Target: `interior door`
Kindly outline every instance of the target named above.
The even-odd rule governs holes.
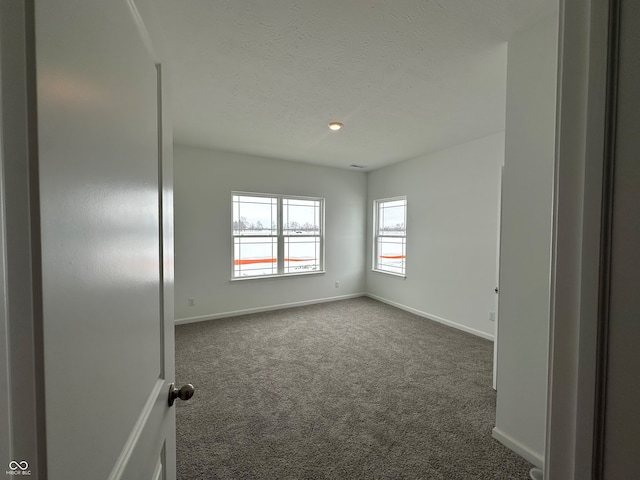
[[[175,479],[175,416],[166,399],[174,374],[172,279],[171,136],[162,115],[162,76],[156,49],[151,1],[141,0],[36,0],[34,13],[37,84],[37,126],[42,267],[44,367],[46,408],[47,475],[49,479]]]

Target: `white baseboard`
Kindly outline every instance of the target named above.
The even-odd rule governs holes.
[[[544,467],[544,460],[542,455],[532,450],[508,435],[496,427],[492,428],[492,437],[537,467],[543,469]]]
[[[323,303],[365,296],[381,302],[423,317],[492,341],[494,340],[494,336],[452,321],[407,306],[369,293],[357,293],[353,294],[282,304],[240,310],[224,312],[216,314],[185,318],[175,320],[175,325],[193,323],[223,318],[283,309],[314,304]]]
[[[379,301],[420,316],[446,325],[492,341],[494,340],[494,336],[490,334],[480,331],[435,315],[430,314],[396,302],[366,292],[365,296],[366,296]]]
[[[216,314],[185,318],[175,320],[175,324],[177,325],[200,322],[222,318],[231,317],[249,314],[283,309],[302,306],[329,302],[366,296],[365,292],[345,295],[297,302],[260,307],[246,309],[226,312]]]

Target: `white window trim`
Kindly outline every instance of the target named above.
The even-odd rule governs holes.
[[[231,276],[230,281],[246,281],[283,278],[297,276],[301,276],[325,274],[325,199],[321,197],[313,197],[296,195],[263,193],[240,191],[231,191],[232,210],[231,221],[232,245],[231,256]],[[233,196],[249,196],[271,198],[277,198],[277,224],[278,226],[276,235],[264,235],[265,238],[277,237],[277,254],[278,262],[277,269],[279,273],[270,275],[235,276],[235,238],[244,236],[234,234],[233,221]],[[320,241],[319,256],[320,254],[320,266],[319,270],[304,272],[284,273],[284,254],[285,244],[284,239],[291,236],[284,234],[283,221],[283,199],[315,201],[320,201],[320,235],[296,235],[295,238],[314,238],[319,237]],[[257,235],[254,237],[258,238],[261,236]]]
[[[408,200],[406,195],[392,197],[373,200],[373,225],[372,260],[372,272],[393,276],[401,278],[406,278],[407,274],[406,250],[407,246],[407,224]],[[404,201],[405,203],[404,221],[405,227],[405,235],[402,237],[399,236],[395,238],[404,238],[405,244],[405,257],[404,261],[405,265],[404,269],[404,273],[393,272],[378,268],[378,254],[379,208],[379,204],[394,201]]]

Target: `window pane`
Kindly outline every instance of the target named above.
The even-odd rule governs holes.
[[[284,235],[320,235],[320,230],[321,220],[320,215],[321,201],[317,200],[306,200],[283,198],[283,231]]]
[[[378,269],[395,273],[404,274],[405,270],[406,252],[406,239],[403,237],[399,238],[389,237],[378,237],[377,242],[377,251],[378,255],[376,268]]]
[[[400,200],[396,201],[380,202],[378,205],[378,235],[406,235],[406,227],[405,223],[406,213],[406,200]]]
[[[233,195],[233,235],[277,235],[277,198],[269,197],[249,196]]]
[[[284,237],[285,246],[284,273],[299,273],[320,270],[320,237]]]
[[[234,277],[241,277],[267,275],[274,275],[278,273],[277,268],[277,237],[236,237],[234,240]]]

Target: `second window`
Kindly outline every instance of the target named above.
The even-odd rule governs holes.
[[[407,200],[405,196],[378,200],[374,201],[374,225],[373,270],[381,272],[404,276],[406,271],[406,222]]]

